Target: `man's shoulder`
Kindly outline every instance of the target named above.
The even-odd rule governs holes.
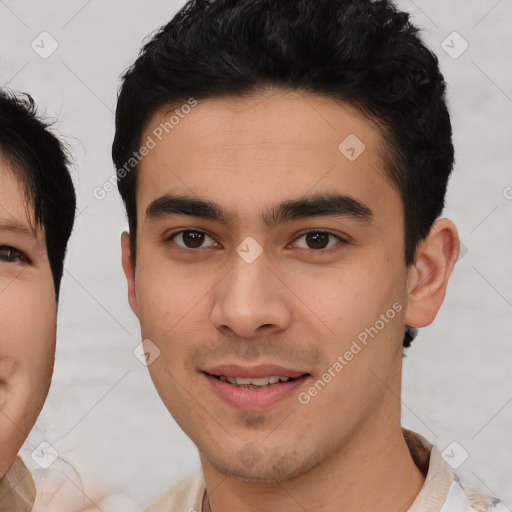
[[[452,479],[446,499],[440,511],[441,512],[510,512],[510,509],[500,500],[496,497],[481,491],[481,490],[465,484],[457,474],[445,469]],[[435,447],[433,450],[437,450]]]
[[[201,467],[182,479],[167,491],[162,494],[153,500],[144,508],[143,512],[173,512],[176,510],[181,510],[185,512],[200,512],[202,507],[202,501],[205,488],[203,473]]]
[[[403,435],[415,463],[426,477],[425,482],[416,499],[408,511],[409,512],[437,511],[442,512],[511,512],[498,498],[487,494],[478,489],[465,484],[446,462],[437,448],[421,435],[416,432],[402,428]]]

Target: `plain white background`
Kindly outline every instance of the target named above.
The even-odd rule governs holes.
[[[98,481],[108,493],[124,493],[143,504],[199,465],[196,448],[174,422],[157,395],[146,368],[134,357],[133,350],[140,342],[139,326],[127,303],[125,282],[120,263],[120,232],[127,227],[121,202],[116,189],[100,202],[92,192],[114,172],[110,157],[119,74],[135,60],[144,38],[169,20],[184,2],[156,0],[66,0],[0,0],[0,84],[31,93],[43,112],[58,119],[55,127],[71,148],[74,158],[73,177],[78,194],[79,215],[69,249],[61,299],[55,373],[47,403],[23,450],[25,459],[42,440],[53,444],[61,457],[76,466],[86,486]],[[402,405],[404,426],[420,432],[442,451],[455,441],[447,452],[461,464],[457,471],[465,481],[499,497],[512,507],[512,232],[512,185],[510,138],[512,131],[512,79],[510,63],[512,4],[509,0],[470,2],[462,0],[403,0],[397,5],[412,13],[413,21],[423,29],[423,38],[438,56],[446,80],[456,148],[456,166],[450,182],[444,215],[456,221],[466,251],[456,266],[444,304],[433,325],[422,330],[405,357]],[[58,43],[56,51],[44,60],[31,46],[33,41],[41,47],[43,37],[45,52]]]

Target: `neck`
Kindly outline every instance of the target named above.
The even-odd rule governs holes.
[[[405,511],[410,507],[423,485],[425,477],[415,464],[403,436],[399,423],[392,431],[386,430],[368,432],[361,429],[350,442],[350,449],[345,448],[334,453],[326,460],[306,473],[290,480],[272,484],[246,481],[221,474],[202,456],[201,457],[208,497],[202,511],[209,512],[227,512],[234,510],[241,512],[273,512],[280,509],[292,512],[302,512],[306,510],[314,510],[318,512],[332,512],[342,509],[347,512],[361,512],[378,510],[382,512],[396,512],[397,509]]]

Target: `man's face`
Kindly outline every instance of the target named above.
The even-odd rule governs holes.
[[[150,137],[157,143],[139,164],[137,194],[136,278],[129,279],[131,304],[139,319],[149,358],[151,376],[164,403],[182,429],[198,447],[203,462],[228,475],[264,481],[290,479],[343,452],[355,439],[381,433],[388,425],[399,425],[400,408],[399,393],[408,270],[404,263],[404,225],[401,198],[385,176],[379,129],[353,108],[317,96],[282,91],[276,94],[255,95],[245,99],[228,98],[203,100],[166,133],[158,126],[169,121],[175,110],[162,109],[153,116],[142,136],[143,143]],[[192,208],[185,216],[182,203],[172,202],[170,195],[210,201],[228,212],[225,222],[206,217],[207,209]],[[339,196],[330,202],[285,210],[285,216],[271,215],[281,203],[323,195]],[[238,387],[224,380],[236,377],[293,377],[264,387]],[[123,243],[125,269],[129,269],[126,238]]]
[[[36,420],[48,392],[53,368],[56,331],[56,310],[55,293],[51,271],[47,256],[42,229],[33,230],[32,214],[27,212],[27,205],[23,186],[3,159],[0,168],[0,458],[0,479],[6,473]]]

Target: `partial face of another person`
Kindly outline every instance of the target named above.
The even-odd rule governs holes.
[[[35,226],[31,204],[27,200],[24,186],[5,159],[0,159],[0,478],[4,476],[37,419],[49,390],[53,368],[56,336],[56,305],[54,283],[47,255],[43,228]]]
[[[170,129],[169,120],[176,106],[158,110],[146,126],[140,141],[152,138],[156,143],[138,165],[136,271],[131,267],[128,235],[123,235],[123,264],[128,280],[130,305],[139,318],[149,357],[149,370],[159,394],[176,421],[198,447],[203,463],[227,475],[263,482],[293,478],[350,451],[348,447],[384,434],[383,425],[399,428],[402,345],[405,322],[418,327],[418,310],[409,304],[409,295],[418,282],[418,270],[405,265],[403,208],[399,193],[387,177],[382,156],[384,147],[378,127],[356,109],[319,96],[283,91],[273,94],[200,100],[195,108]],[[421,317],[428,323],[435,317],[434,307],[426,305]]]

